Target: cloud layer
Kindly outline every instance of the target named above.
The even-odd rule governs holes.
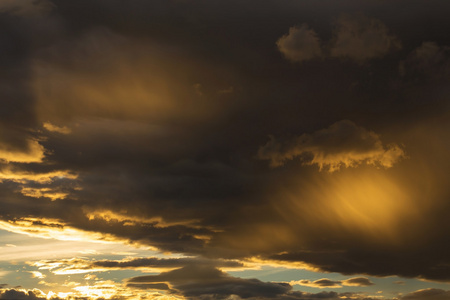
[[[357,1],[312,0],[210,1],[182,1],[56,0],[34,1],[7,0],[0,3],[0,222],[0,229],[29,238],[118,246],[122,245],[155,251],[135,258],[94,253],[87,259],[73,256],[61,258],[46,257],[40,247],[34,261],[25,265],[32,250],[14,254],[9,247],[3,259],[9,270],[25,270],[23,279],[5,272],[2,297],[46,297],[55,286],[85,298],[88,293],[107,298],[98,291],[130,293],[130,298],[143,296],[203,299],[346,299],[368,299],[377,297],[373,277],[396,276],[406,284],[394,286],[404,294],[384,294],[386,299],[448,298],[448,292],[436,283],[450,281],[450,213],[448,178],[450,170],[449,72],[448,17],[450,5],[439,0]],[[309,278],[300,274],[279,281],[276,273],[263,276],[265,265],[328,272]],[[429,280],[422,291],[404,278]],[[252,276],[232,276],[225,271],[243,269]],[[324,286],[351,291],[347,293],[316,290]],[[95,272],[99,280],[83,279],[88,272]],[[28,293],[37,284],[44,292]],[[41,272],[45,278],[33,278],[31,272]],[[78,280],[63,282],[69,274]],[[287,281],[304,284],[293,287]],[[57,268],[40,269],[59,263]]]

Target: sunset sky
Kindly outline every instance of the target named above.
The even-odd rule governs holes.
[[[68,299],[251,300],[450,300],[450,0],[11,0],[0,1],[0,299]]]

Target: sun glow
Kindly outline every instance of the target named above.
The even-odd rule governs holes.
[[[349,172],[342,174],[326,174],[316,179],[313,185],[306,186],[300,185],[285,192],[283,202],[275,207],[285,218],[288,222],[293,223],[298,227],[305,224],[311,228],[312,224],[318,230],[337,229],[347,233],[360,234],[367,237],[393,241],[399,239],[399,231],[402,221],[406,218],[416,218],[418,213],[410,202],[410,198],[406,191],[395,179],[385,175],[381,171],[371,172],[367,171]]]

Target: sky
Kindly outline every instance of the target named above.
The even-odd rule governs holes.
[[[265,300],[270,299],[293,300],[450,300],[450,92],[450,2],[446,0],[129,0],[0,0],[0,299],[112,300]]]

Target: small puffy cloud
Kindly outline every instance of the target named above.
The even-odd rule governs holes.
[[[307,280],[291,281],[290,284],[293,285],[299,285],[317,288],[341,288],[341,281],[334,281],[326,278],[322,278],[314,281]]]
[[[38,271],[33,271],[29,272],[31,273],[33,278],[37,278],[42,279],[46,277],[44,274]]]
[[[279,50],[285,57],[287,59],[293,62],[301,62],[322,56],[321,42],[316,33],[313,29],[309,29],[307,25],[303,23],[303,25],[299,27],[295,26],[290,28],[289,33],[282,36],[276,43]]]
[[[365,277],[353,277],[355,278],[350,278],[342,281],[342,285],[347,286],[361,286],[359,287],[366,286],[371,286],[375,284],[367,278]]]
[[[343,166],[348,167],[355,167],[362,164],[382,166],[386,168],[389,168],[400,159],[406,156],[404,152],[399,146],[393,144],[384,146],[379,136],[375,133],[357,125],[349,120],[343,120],[333,124],[328,128],[323,129],[310,134],[306,134],[285,140],[277,140],[273,136],[267,144],[259,148],[257,158],[264,160],[269,160],[272,167],[278,167],[295,158],[301,158],[303,164],[310,165],[317,164],[321,170],[325,169],[331,172],[338,170]]]
[[[450,291],[446,291],[441,289],[428,288],[430,289],[424,289],[413,292],[406,295],[400,298],[402,300],[449,300],[450,298]]]
[[[336,27],[334,39],[331,42],[330,54],[332,57],[347,58],[354,60],[361,63],[370,59],[383,57],[392,50],[401,48],[401,44],[395,35],[392,35],[386,25],[379,20],[374,18],[369,18],[363,15],[346,15],[339,18],[336,23]]]
[[[65,126],[58,126],[53,124],[49,122],[44,122],[43,125],[43,127],[47,130],[51,132],[55,132],[63,134],[68,134],[71,132],[70,128],[69,128]]]

